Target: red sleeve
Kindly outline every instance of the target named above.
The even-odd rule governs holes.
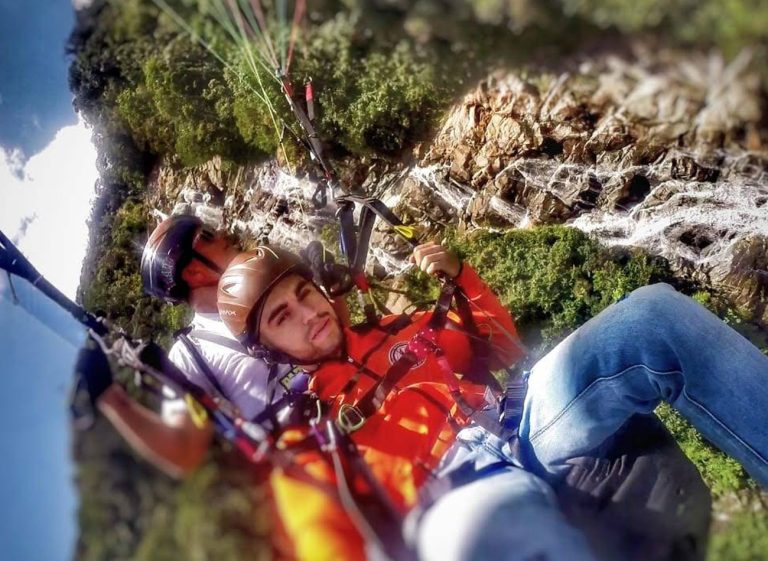
[[[491,368],[502,368],[511,365],[524,356],[525,349],[519,339],[513,319],[508,310],[503,306],[494,293],[480,278],[473,268],[464,262],[461,270],[455,281],[458,287],[467,298],[474,321],[482,335],[487,336],[491,342],[494,359],[491,363]]]

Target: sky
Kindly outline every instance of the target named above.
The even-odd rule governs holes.
[[[65,55],[66,38],[74,22],[71,5],[67,0],[0,0],[0,86],[0,146],[14,146],[28,156],[40,151],[50,140],[51,132],[78,122],[72,109],[70,97],[63,95],[67,88],[67,67]]]
[[[86,335],[76,322],[23,281],[15,281],[14,286],[21,301],[28,307],[45,316],[56,318],[57,331],[52,331],[20,305],[14,303],[4,275],[0,280],[0,351],[2,362],[3,391],[0,395],[0,443],[4,457],[0,465],[0,553],[2,559],[25,561],[68,561],[73,559],[77,534],[76,517],[77,499],[73,485],[73,467],[70,461],[71,443],[67,398],[78,345]],[[64,327],[66,336],[58,335]]]
[[[91,142],[91,133],[82,122],[59,129],[46,147],[23,163],[14,151],[0,146],[0,197],[3,201],[0,211],[0,227],[35,265],[45,277],[71,298],[74,297],[79,281],[80,267],[85,253],[88,233],[86,221],[98,174],[96,170],[96,152]]]
[[[87,222],[96,179],[96,153],[90,139],[90,131],[74,112],[67,82],[66,40],[75,20],[70,0],[0,0],[0,229],[13,240],[44,276],[72,298],[76,291],[87,240]],[[0,275],[0,377],[5,384],[0,395],[0,448],[4,455],[0,472],[0,558],[21,561],[70,561],[74,555],[77,499],[73,483],[67,398],[76,352],[85,335],[77,324],[23,281],[14,281],[17,302],[4,275]]]

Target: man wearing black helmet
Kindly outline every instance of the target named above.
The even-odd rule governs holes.
[[[275,384],[269,387],[268,381],[270,368],[262,361],[249,356],[241,345],[233,338],[220,319],[216,305],[216,288],[221,274],[239,249],[224,235],[211,229],[195,216],[181,215],[164,220],[150,236],[142,256],[141,270],[144,288],[150,294],[171,303],[186,302],[196,312],[187,333],[181,335],[169,354],[169,358],[186,374],[190,381],[210,394],[222,397],[232,402],[246,418],[253,418],[263,410],[267,404],[280,395],[289,382],[287,375],[291,368],[279,367],[273,376]]]
[[[247,355],[220,320],[216,304],[217,285],[222,272],[239,251],[226,236],[211,229],[195,216],[180,215],[168,218],[157,226],[146,243],[141,262],[142,281],[146,292],[170,303],[186,303],[196,312],[187,333],[181,336],[169,353],[169,358],[193,383],[210,394],[221,395],[233,403],[246,418],[253,418],[282,393],[289,382],[290,367],[281,365],[268,384],[270,367],[263,361]],[[130,398],[120,386],[112,384],[98,400],[98,406],[128,441],[148,460],[171,475],[180,476],[192,471],[202,460],[209,446],[212,433],[210,426],[198,427],[192,420],[183,401],[176,399],[166,400],[161,416],[143,407]]]

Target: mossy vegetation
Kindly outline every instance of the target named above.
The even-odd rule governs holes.
[[[450,100],[467,87],[467,79],[502,65],[525,68],[533,51],[551,61],[606,34],[657,33],[683,44],[722,45],[735,52],[744,45],[763,45],[768,8],[756,0],[729,0],[726,7],[712,0],[692,9],[689,2],[644,0],[638,4],[615,0],[523,2],[469,2],[461,9],[448,10],[437,0],[384,11],[362,0],[343,4],[330,1],[320,3],[302,34],[291,72],[298,91],[309,78],[314,81],[319,112],[316,128],[334,153],[396,155],[424,135]],[[192,37],[151,0],[95,1],[80,17],[69,47],[76,57],[70,73],[77,104],[93,124],[110,131],[109,139],[121,138],[115,150],[101,149],[109,159],[117,161],[127,140],[142,154],[175,158],[181,165],[192,166],[217,155],[237,163],[274,154],[282,141],[292,155],[301,153],[279,119],[295,127],[273,71],[253,63],[254,54],[241,51],[211,16],[207,1],[169,1],[196,36]]]
[[[768,7],[760,0],[703,0],[692,2],[688,0],[642,0],[638,1],[618,0],[559,0],[565,13],[577,14],[603,28],[613,27],[627,33],[663,31],[681,43],[708,44],[719,47],[732,55],[745,47],[761,43],[765,46],[766,36],[765,30],[768,25]]]
[[[739,463],[712,446],[709,442],[678,413],[667,404],[663,404],[655,411],[676,439],[685,453],[696,466],[715,497],[754,486],[750,481],[746,473]]]
[[[464,239],[452,234],[449,238],[449,245],[478,271],[480,275],[495,291],[504,305],[512,312],[525,343],[533,350],[536,356],[603,309],[634,289],[647,284],[674,280],[665,262],[640,252],[609,251],[578,230],[560,226],[548,226],[529,230],[516,230],[503,233],[478,232]],[[408,288],[420,299],[436,295],[434,285],[423,275],[413,273],[408,276]]]
[[[728,524],[728,530],[723,532],[716,532],[712,535],[710,545],[708,557],[708,561],[763,561],[768,551],[768,516],[765,512],[766,506],[756,501],[750,510],[746,509],[733,515]]]

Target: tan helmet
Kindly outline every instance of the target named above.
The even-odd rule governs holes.
[[[230,264],[221,277],[218,287],[218,309],[222,320],[231,332],[244,346],[248,347],[258,342],[258,333],[263,305],[267,295],[280,280],[292,273],[299,274],[311,280],[313,275],[297,255],[278,247],[265,245],[248,252],[239,254]]]

